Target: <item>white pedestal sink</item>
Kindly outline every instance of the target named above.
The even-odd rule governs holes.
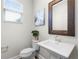
[[[38,45],[47,49],[51,51],[52,51],[52,54],[54,52],[55,53],[61,56],[60,57],[64,56],[62,57],[67,58],[70,56],[70,55],[75,46],[75,44],[66,43],[60,42],[53,40],[49,40],[51,39],[47,40],[37,43]],[[59,58],[62,59],[64,58]],[[50,54],[50,56],[51,56],[51,55]]]

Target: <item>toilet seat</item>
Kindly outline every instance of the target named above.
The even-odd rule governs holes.
[[[21,57],[27,57],[31,55],[33,51],[34,53],[35,49],[31,48],[25,48],[27,49],[23,49],[20,54]]]

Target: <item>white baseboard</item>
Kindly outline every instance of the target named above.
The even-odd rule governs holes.
[[[19,55],[15,56],[7,59],[15,59],[19,58]]]

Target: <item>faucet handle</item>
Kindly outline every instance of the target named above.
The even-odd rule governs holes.
[[[61,40],[57,38],[59,37],[57,36],[55,36],[55,40],[59,42],[61,42]]]
[[[55,38],[56,40],[58,36],[55,36]]]

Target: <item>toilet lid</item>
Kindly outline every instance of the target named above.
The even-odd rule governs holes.
[[[22,49],[21,54],[24,54],[32,52],[35,50],[32,48],[27,48],[23,50]]]
[[[32,48],[25,48],[27,49],[23,49],[20,54],[21,57],[27,57],[31,55],[33,51],[36,51]]]

